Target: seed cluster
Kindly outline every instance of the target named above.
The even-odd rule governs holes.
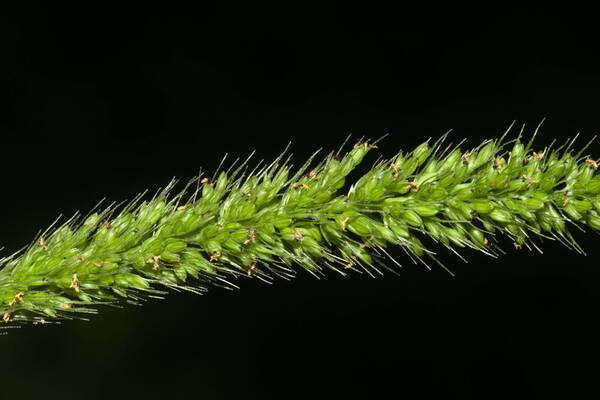
[[[232,280],[242,276],[270,280],[275,277],[292,278],[298,267],[320,277],[326,268],[344,274],[351,270],[380,275],[380,268],[392,269],[377,260],[388,256],[386,247],[400,245],[412,259],[437,261],[431,247],[432,240],[452,250],[468,247],[493,255],[499,254],[501,237],[509,238],[516,248],[537,246],[534,239],[544,237],[556,239],[573,249],[581,251],[567,229],[567,223],[583,224],[600,231],[600,179],[597,161],[571,150],[572,143],[536,151],[519,139],[504,143],[505,135],[466,151],[444,144],[445,136],[433,144],[423,143],[411,152],[398,154],[391,159],[380,161],[354,183],[345,194],[340,193],[348,175],[376,145],[366,142],[358,143],[341,158],[333,154],[311,169],[312,158],[294,174],[282,156],[258,171],[247,173],[244,165],[221,173],[214,179],[198,177],[191,181],[184,190],[171,197],[174,182],[150,200],[140,202],[142,195],[117,213],[116,206],[91,214],[78,223],[74,218],[57,228],[41,235],[22,253],[0,260],[0,313],[4,322],[48,323],[96,312],[92,306],[124,300],[135,302],[165,293],[160,287],[201,292],[212,286],[236,287]]]

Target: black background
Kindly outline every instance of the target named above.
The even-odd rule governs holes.
[[[581,146],[599,131],[600,64],[596,15],[589,12],[529,8],[480,10],[427,6],[422,9],[280,4],[242,7],[225,4],[200,10],[38,9],[0,19],[1,158],[0,241],[5,256],[25,245],[59,215],[89,210],[101,197],[119,201],[166,184],[173,175],[188,180],[201,168],[213,172],[224,154],[243,158],[256,148],[256,159],[272,159],[291,141],[297,163],[317,149],[336,150],[348,134],[376,138],[390,132],[377,151],[386,157],[453,128],[452,141],[468,138],[468,146],[500,135],[514,119],[529,132],[546,116],[538,141],[540,147],[582,133]],[[359,275],[343,278],[330,273],[320,282],[301,272],[296,280],[269,286],[253,279],[239,282],[243,289],[231,293],[216,288],[204,296],[173,292],[165,301],[150,301],[141,308],[104,309],[89,322],[68,322],[61,326],[25,327],[0,337],[2,398],[146,398],[309,398],[357,395],[382,398],[387,391],[394,397],[490,398],[523,395],[539,399],[555,393],[578,398],[598,398],[599,329],[596,323],[600,303],[597,235],[575,232],[589,256],[580,256],[553,242],[544,243],[545,254],[514,250],[507,242],[508,255],[497,260],[467,251],[468,265],[443,251],[441,258],[456,274],[454,278],[439,268],[429,271],[394,252],[404,265],[400,275],[373,279]],[[594,143],[590,151],[598,157],[600,146]],[[372,154],[360,171],[378,157]]]

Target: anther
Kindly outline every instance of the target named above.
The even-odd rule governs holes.
[[[154,256],[148,259],[146,262],[153,265],[152,269],[154,270],[158,270],[160,267],[159,263],[159,259],[161,258],[160,254],[159,256]]]
[[[219,259],[222,255],[220,252],[217,251],[213,253],[210,258],[209,261],[218,261]]]
[[[299,241],[303,241],[304,240],[304,236],[298,229],[294,229],[293,233],[294,235],[295,240]]]
[[[591,168],[596,169],[598,168],[598,164],[595,160],[587,158],[585,161]]]
[[[393,170],[392,173],[393,180],[395,180],[397,179],[399,175],[399,171],[401,168],[401,166],[399,164],[393,163],[389,167]]]
[[[77,273],[74,273],[72,276],[71,285],[70,283],[70,288],[73,288],[78,294],[80,291],[80,285],[78,280]]]
[[[465,165],[469,163],[469,158],[471,154],[470,152],[465,152],[461,157],[461,162]]]
[[[373,244],[370,242],[372,242],[374,238],[373,236],[369,236],[366,243],[363,243],[359,244],[359,247],[362,249],[367,248],[365,247],[369,247]]]
[[[22,292],[18,292],[14,297],[8,304],[10,306],[12,306],[16,304],[23,304],[24,300],[23,301],[24,295],[24,293]]]
[[[365,143],[358,141],[354,146],[354,148],[363,147],[364,147],[365,151],[367,151],[371,148],[378,148],[378,146],[374,144],[369,145],[368,141],[364,142]]]
[[[242,192],[246,198],[250,199],[252,198],[252,194],[251,189],[250,187],[244,187],[242,191]]]
[[[523,181],[525,181],[529,183],[535,183],[539,182],[537,180],[530,177],[524,174],[522,176]]]
[[[256,240],[256,230],[254,229],[249,229],[247,233],[247,238],[243,243],[243,245],[247,245],[252,242]]]
[[[348,220],[349,222],[349,217],[346,218],[341,221],[341,227],[343,231],[345,231],[347,226]]]
[[[40,238],[37,244],[39,245],[37,246],[43,247],[46,252],[49,248],[49,246],[48,246],[43,238]]]
[[[501,168],[503,163],[505,163],[505,159],[502,157],[497,157],[493,159],[493,168],[497,171],[499,171]]]
[[[256,268],[256,263],[254,263],[250,265],[247,271],[247,275],[250,276],[252,275],[252,273]]]
[[[414,177],[410,177],[406,179],[409,184],[404,188],[407,190],[413,191],[417,191],[418,190],[418,186],[415,182],[415,178]]]

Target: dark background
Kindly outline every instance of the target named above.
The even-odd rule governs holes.
[[[45,9],[0,18],[0,109],[2,189],[0,199],[1,243],[5,256],[25,245],[61,213],[68,217],[77,210],[88,211],[101,197],[119,201],[166,184],[173,175],[188,180],[201,168],[213,172],[224,154],[242,158],[256,148],[256,160],[274,158],[290,141],[298,163],[318,148],[336,150],[348,134],[376,138],[390,132],[378,151],[386,157],[453,128],[452,141],[468,138],[468,146],[500,135],[514,119],[529,132],[546,116],[538,141],[540,147],[582,133],[581,146],[599,131],[600,64],[596,15],[589,12],[529,8],[477,10],[428,6],[421,9],[337,6],[234,6],[230,4],[201,10]],[[331,273],[320,282],[302,272],[294,282],[277,281],[272,287],[255,280],[240,281],[240,291],[211,290],[206,296],[171,293],[166,301],[150,301],[142,308],[104,309],[89,322],[68,322],[61,326],[25,327],[0,337],[2,398],[147,398],[302,398],[359,395],[381,398],[389,391],[396,397],[490,398],[523,395],[540,399],[552,394],[596,399],[600,393],[598,361],[600,357],[598,235],[575,233],[589,254],[586,258],[549,241],[544,244],[545,255],[511,249],[499,260],[467,252],[468,264],[442,251],[442,260],[457,274],[454,278],[439,268],[430,271],[395,252],[404,265],[400,275],[374,279],[359,275],[343,279]],[[600,145],[594,144],[590,151],[598,157]],[[372,154],[361,172],[377,157]]]

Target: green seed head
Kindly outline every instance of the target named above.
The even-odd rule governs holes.
[[[377,259],[386,253],[385,247],[400,246],[413,258],[433,257],[435,245],[468,251],[471,247],[495,256],[502,235],[510,238],[518,248],[542,235],[556,237],[578,250],[568,230],[571,223],[600,230],[600,182],[596,161],[573,154],[568,145],[544,153],[534,151],[517,139],[508,148],[496,139],[470,150],[443,147],[443,140],[433,143],[426,142],[407,153],[401,153],[370,168],[345,192],[341,191],[350,174],[377,146],[360,142],[339,159],[330,156],[318,165],[307,164],[296,173],[281,163],[281,158],[260,172],[244,175],[242,167],[232,172],[220,172],[214,182],[207,178],[197,179],[197,189],[173,195],[173,184],[150,200],[126,207],[118,214],[112,209],[94,213],[78,223],[71,221],[39,237],[21,254],[0,260],[0,313],[6,323],[36,322],[41,317],[53,319],[73,318],[96,304],[135,299],[163,288],[182,288],[198,291],[198,287],[215,285],[234,287],[233,280],[251,277],[291,276],[294,267],[320,277],[327,268],[340,272],[360,269],[372,274]]]

